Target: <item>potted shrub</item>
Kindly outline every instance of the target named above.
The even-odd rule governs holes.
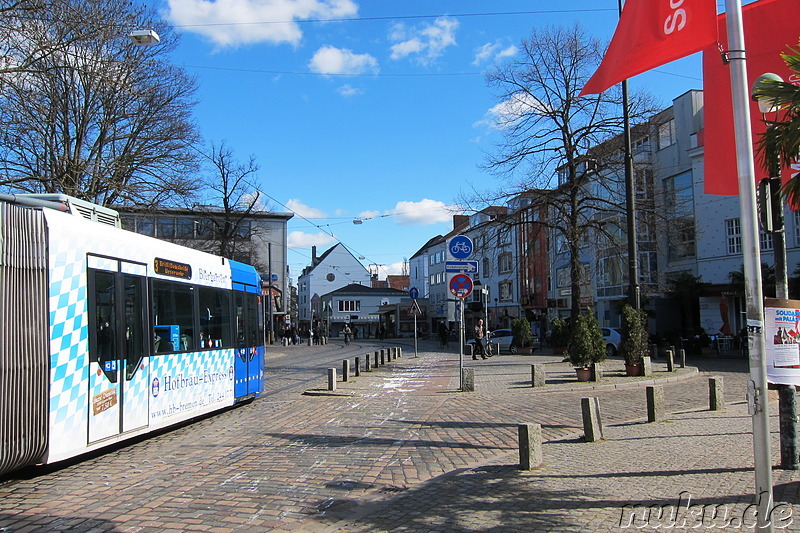
[[[644,311],[638,311],[627,303],[622,310],[622,321],[620,351],[625,361],[626,373],[630,376],[636,376],[641,374],[641,367],[642,357],[647,354],[648,347],[647,316]]]
[[[550,344],[555,354],[562,354],[566,353],[570,338],[570,331],[568,325],[563,319],[557,317],[552,320],[550,332]]]
[[[569,350],[569,359],[576,371],[579,381],[589,381],[591,374],[591,364],[604,361],[606,357],[606,346],[603,335],[596,318],[592,312],[588,311],[579,315],[571,331]]]
[[[534,351],[532,347],[533,341],[533,337],[530,324],[525,318],[520,318],[513,320],[511,327],[513,336],[513,341],[518,353],[526,354],[530,354]]]

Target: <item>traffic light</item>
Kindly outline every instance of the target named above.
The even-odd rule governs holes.
[[[771,178],[763,178],[758,185],[758,203],[759,219],[763,230],[769,232],[778,232],[783,230],[784,225],[783,216],[781,188],[781,180],[777,177]]]

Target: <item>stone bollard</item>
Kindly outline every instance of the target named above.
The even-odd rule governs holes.
[[[383,366],[384,366],[386,362],[385,359],[385,351],[386,350],[382,349],[380,351],[380,365]]]
[[[531,364],[531,375],[532,387],[541,387],[545,386],[546,382],[546,377],[545,366],[542,364]]]
[[[346,359],[342,361],[342,378],[343,382],[347,382],[349,378],[350,362]]]
[[[312,338],[309,337],[308,342],[308,346],[312,346]]]
[[[392,361],[396,360],[397,356],[397,349],[396,347],[392,347],[391,349],[390,347],[390,361]]]
[[[463,373],[462,392],[472,392],[475,390],[474,377],[474,368],[464,368]]]
[[[402,347],[398,347],[397,350],[398,350],[397,357],[400,358],[402,357]]]
[[[328,368],[328,391],[336,391],[336,383],[337,379],[336,374],[336,368]]]
[[[473,355],[473,351],[474,345],[470,344],[465,344],[463,348],[463,351],[464,355],[471,356]]]
[[[641,376],[648,377],[652,376],[652,361],[650,356],[643,356],[642,359],[642,371]]]
[[[379,366],[379,351],[375,351],[374,354],[374,367],[376,370]]]
[[[584,438],[586,442],[595,442],[603,439],[603,429],[600,415],[599,400],[597,397],[586,397],[581,399],[581,406],[584,431]]]
[[[647,414],[648,422],[656,422],[665,420],[664,411],[664,401],[663,386],[646,386],[647,406]]]
[[[520,469],[525,470],[530,470],[541,465],[543,456],[542,449],[542,442],[541,425],[534,423],[518,424]]]
[[[681,348],[679,351],[679,362],[680,368],[686,368],[686,354],[685,349]]]
[[[370,372],[372,371],[371,366],[371,361],[370,354],[366,354],[365,359],[365,370],[366,372]]]
[[[594,382],[598,382],[603,380],[603,368],[601,363],[592,363],[590,368],[591,372],[590,381]]]
[[[710,377],[708,381],[709,385],[709,410],[715,411],[724,410],[725,406],[724,397],[724,381],[723,377]]]
[[[360,376],[360,359],[357,355],[354,360],[354,374],[356,377]]]
[[[674,367],[674,361],[673,356],[674,352],[671,350],[667,350],[666,355],[666,359],[667,371],[670,372],[674,372],[675,368]]]

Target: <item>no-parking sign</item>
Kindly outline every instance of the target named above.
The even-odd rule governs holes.
[[[467,274],[457,274],[450,280],[449,287],[451,293],[457,297],[463,299],[470,295],[473,289],[473,281]]]

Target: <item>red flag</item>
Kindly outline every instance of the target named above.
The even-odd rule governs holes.
[[[703,52],[704,101],[704,189],[706,194],[738,195],[739,191],[736,158],[734,153],[735,141],[730,75],[729,67],[722,59],[718,45],[714,43]],[[792,74],[779,54],[797,45],[800,32],[796,17],[787,15],[796,11],[796,0],[762,0],[745,5],[742,10],[749,88],[762,73],[773,72],[788,81]],[[765,130],[763,118],[756,102],[751,102],[750,113],[753,137],[755,142]],[[726,18],[721,14],[718,18],[720,44],[727,50]],[[760,155],[755,150],[756,158],[755,167],[757,180],[767,176],[762,168]],[[785,166],[782,175],[784,181],[790,177],[791,171]]]
[[[716,40],[716,0],[627,0],[624,7],[616,30],[599,68],[584,87],[579,96],[587,94],[598,94],[623,80],[672,61],[699,51]]]

